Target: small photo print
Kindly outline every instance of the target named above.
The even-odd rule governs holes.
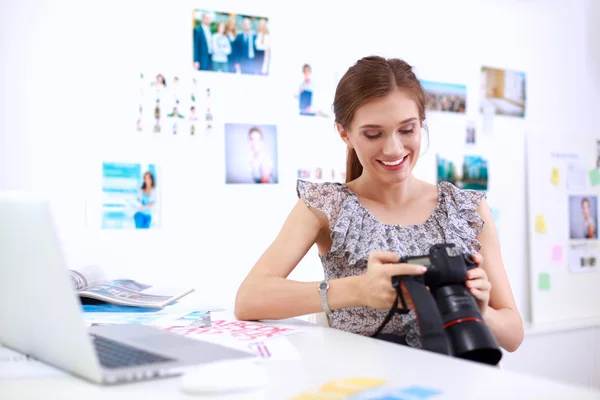
[[[251,75],[269,75],[271,47],[271,39],[269,31],[269,20],[264,17],[221,12],[201,9],[195,9],[193,13],[193,24],[192,28],[193,38],[193,69],[201,71],[210,71],[224,73],[233,73]]]
[[[466,99],[467,89],[465,85],[459,84],[443,83],[420,80],[421,84],[426,94],[426,110],[459,113],[465,114],[466,110]]]
[[[225,128],[225,148],[226,184],[278,184],[278,178],[277,129],[275,125],[247,124],[226,123]]]
[[[481,72],[481,97],[482,101],[480,109],[480,113],[519,117],[523,118],[525,116],[526,102],[526,77],[524,72],[499,69],[483,66]]]
[[[569,195],[569,239],[598,239],[598,218],[597,197],[592,195],[588,196],[574,195]]]
[[[306,116],[329,117],[330,113],[327,109],[329,106],[329,101],[324,101],[325,99],[329,99],[329,93],[331,88],[324,84],[324,80],[322,78],[320,82],[314,80],[313,73],[314,66],[310,63],[306,63],[301,66],[301,80],[296,93],[298,111],[299,115]]]
[[[449,158],[436,154],[437,170],[437,182],[447,181],[462,189],[466,189],[486,191],[488,188],[488,162],[483,157],[476,155],[465,155],[461,161],[461,156]]]
[[[588,243],[571,244],[569,248],[568,263],[570,272],[574,273],[591,272],[598,271],[598,267],[600,263],[600,253],[596,244],[592,242],[594,244]]]
[[[474,122],[472,121],[468,121],[466,127],[466,144],[475,144],[476,142],[476,126]]]
[[[160,224],[160,203],[159,182],[157,178],[157,169],[155,164],[125,163],[104,162],[102,168],[102,216],[101,225],[103,229],[143,229],[158,228]]]
[[[315,168],[299,168],[297,172],[297,177],[298,179],[316,182],[337,182],[344,183],[346,178],[345,168],[333,168],[317,167]]]

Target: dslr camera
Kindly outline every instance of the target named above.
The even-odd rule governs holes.
[[[403,292],[408,293],[414,305],[421,332],[421,337],[424,349],[496,366],[502,357],[502,353],[494,336],[483,320],[476,301],[465,284],[467,271],[476,267],[471,255],[462,253],[452,244],[436,244],[431,247],[428,255],[401,258],[398,263],[412,263],[426,266],[427,270],[423,276],[392,276],[392,284],[398,294],[393,307],[378,331],[387,323],[395,311],[402,313],[408,312]],[[403,309],[397,310],[398,301],[402,301]]]

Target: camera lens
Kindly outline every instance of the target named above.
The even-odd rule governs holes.
[[[460,358],[467,359],[493,365],[497,364],[502,356],[494,337],[483,321],[476,301],[465,286],[461,284],[440,286],[432,293],[434,297],[443,320],[444,327],[454,355]]]

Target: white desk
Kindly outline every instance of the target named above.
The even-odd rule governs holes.
[[[492,367],[456,359],[311,324],[300,320],[292,319],[272,323],[299,328],[303,331],[286,336],[301,354],[301,360],[291,361],[263,360],[268,371],[270,383],[264,393],[252,393],[233,396],[199,396],[195,398],[228,399],[288,399],[337,378],[367,377],[383,379],[391,383],[431,387],[442,390],[442,394],[431,399],[541,399],[575,399],[579,400],[600,399],[600,393],[581,388],[573,387],[540,378],[515,374]],[[0,399],[45,399],[49,398],[86,400],[127,399],[190,399],[195,397],[179,391],[180,377],[108,387],[98,386],[72,376],[59,376],[54,378],[10,380],[0,381]],[[213,314],[216,319],[220,314]]]

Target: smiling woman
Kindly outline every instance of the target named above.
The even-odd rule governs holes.
[[[297,180],[297,192],[299,199],[274,241],[258,260],[238,290],[234,314],[240,319],[278,319],[325,311],[331,327],[369,336],[374,334],[394,302],[396,295],[391,283],[391,276],[424,274],[423,266],[398,263],[399,258],[427,254],[433,244],[452,243],[463,252],[473,254],[478,267],[469,271],[466,285],[477,301],[481,314],[502,347],[509,351],[517,350],[523,338],[523,327],[503,265],[494,223],[483,192],[462,190],[447,182],[435,186],[415,178],[412,172],[419,158],[425,111],[425,94],[410,65],[402,60],[372,56],[363,58],[350,68],[339,82],[334,99],[334,110],[337,129],[348,150],[346,183],[313,183]],[[391,318],[382,333],[391,333],[402,338],[400,342],[413,347],[423,347],[414,309],[410,309]],[[296,282],[286,278],[315,243],[318,247],[325,277],[323,282]]]

